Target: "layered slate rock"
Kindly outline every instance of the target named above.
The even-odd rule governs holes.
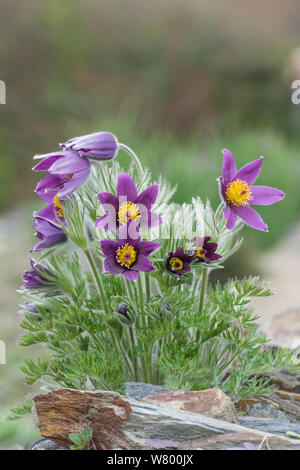
[[[238,416],[232,401],[224,392],[217,388],[210,389],[199,391],[186,391],[182,390],[170,391],[166,391],[145,397],[144,399],[150,402],[155,403],[182,410],[201,414],[221,420],[239,424]]]
[[[59,389],[34,398],[38,425],[42,436],[53,441],[60,446],[69,448],[71,442],[69,438],[69,433],[80,433],[89,427],[92,431],[92,440],[89,448],[102,450],[115,449],[133,450],[138,449],[157,449],[164,445],[168,448],[187,449],[221,449],[240,446],[247,442],[257,446],[264,442],[272,449],[295,449],[300,450],[300,441],[289,439],[272,434],[262,432],[200,414],[168,407],[155,403],[123,397],[117,393],[105,391],[89,392],[67,389]]]

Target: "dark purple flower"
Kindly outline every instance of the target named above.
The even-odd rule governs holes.
[[[178,247],[176,251],[174,252],[175,253],[171,252],[168,253],[168,257],[166,262],[167,268],[171,273],[179,277],[184,274],[191,271],[191,267],[190,265],[194,258],[194,256],[189,254],[185,253],[182,247]]]
[[[82,156],[88,157],[102,161],[108,161],[113,159],[117,155],[118,149],[118,143],[116,137],[110,133],[106,132],[99,132],[91,134],[82,136],[71,139],[64,143],[60,144],[62,148],[75,150]]]
[[[285,195],[282,191],[268,186],[252,186],[252,184],[260,173],[263,157],[262,157],[242,167],[238,172],[235,160],[232,154],[228,149],[223,149],[223,166],[222,177],[219,178],[221,196],[226,204],[224,216],[227,222],[226,227],[231,230],[236,224],[237,217],[239,217],[248,225],[256,229],[268,232],[268,228],[260,216],[250,205],[271,205],[283,199]]]
[[[222,258],[222,256],[216,253],[217,248],[218,244],[214,243],[208,241],[212,238],[208,236],[206,237],[197,237],[194,239],[195,245],[194,243],[195,251],[195,259],[199,262],[204,262],[208,264],[221,258]]]
[[[36,235],[41,241],[36,244],[32,250],[33,252],[37,252],[43,249],[52,247],[62,243],[67,240],[67,236],[64,231],[61,227],[58,222],[55,222],[44,217],[38,215],[34,215],[33,227],[36,231]],[[49,208],[44,208],[41,212]]]
[[[36,158],[40,158],[44,159],[33,168],[36,171],[47,171],[50,173],[37,184],[36,193],[44,200],[49,203],[51,203],[56,195],[60,198],[62,198],[72,193],[86,181],[89,176],[90,170],[90,163],[85,157],[81,157],[76,151],[60,151],[34,157]]]
[[[53,284],[53,282],[43,275],[43,273],[48,276],[53,277],[53,281],[55,280],[55,276],[46,268],[39,264],[35,264],[33,259],[31,257],[30,262],[32,269],[25,271],[23,275],[24,283],[24,289],[33,289],[42,288]]]
[[[156,242],[142,241],[141,242],[137,226],[133,220],[129,220],[126,225],[121,226],[120,228],[118,241],[104,240],[100,242],[102,251],[106,257],[104,264],[105,270],[113,274],[121,274],[129,280],[136,281],[139,271],[147,272],[155,269],[148,257],[152,252],[160,247],[160,244]]]
[[[153,185],[148,188],[138,195],[135,184],[128,173],[118,175],[117,192],[117,196],[109,193],[99,193],[98,197],[103,207],[106,211],[105,215],[99,218],[96,222],[96,227],[108,230],[116,230],[121,226],[126,224],[128,220],[133,220],[142,229],[146,229],[162,224],[162,218],[151,211],[151,207],[155,203],[158,193],[159,185]]]

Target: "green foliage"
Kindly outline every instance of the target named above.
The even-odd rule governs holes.
[[[92,429],[88,428],[84,430],[80,433],[70,433],[69,436],[70,440],[75,444],[70,446],[70,450],[84,450],[89,448],[89,445],[92,438]]]
[[[84,390],[112,390],[123,392],[125,381],[141,381],[189,390],[199,390],[218,386],[227,393],[243,397],[272,390],[267,381],[259,376],[262,372],[273,372],[277,367],[299,368],[299,364],[288,350],[266,351],[267,337],[258,330],[255,315],[250,303],[252,298],[272,295],[271,289],[256,277],[229,280],[223,287],[220,282],[206,290],[207,277],[212,270],[223,268],[223,262],[239,248],[241,242],[235,238],[241,226],[240,222],[232,231],[226,230],[222,203],[215,212],[208,201],[204,205],[198,197],[189,204],[178,206],[167,205],[168,197],[174,193],[167,183],[161,179],[157,210],[163,218],[163,225],[142,233],[143,238],[161,241],[161,247],[150,257],[156,269],[148,273],[140,272],[136,284],[122,277],[102,272],[103,257],[98,240],[107,238],[115,239],[117,233],[94,229],[95,221],[100,214],[97,192],[116,192],[117,176],[122,170],[117,162],[111,164],[93,167],[89,181],[66,203],[69,238],[76,244],[67,243],[61,251],[42,254],[43,264],[51,273],[52,291],[37,289],[23,291],[26,301],[36,305],[40,315],[31,315],[23,305],[25,317],[21,325],[24,332],[19,345],[27,347],[42,343],[50,352],[50,357],[26,360],[22,369],[27,385],[42,381],[44,389],[49,390],[58,386]],[[166,270],[166,258],[169,251],[174,251],[180,245],[187,251],[193,250],[193,236],[209,235],[217,244],[221,259],[210,264],[192,262],[192,270],[178,278]],[[92,437],[86,429],[81,435],[71,436],[76,448],[85,448]],[[151,183],[151,175],[147,169],[139,183],[139,191],[143,190]],[[12,411],[10,416],[15,417],[29,411],[29,405]],[[135,169],[131,169],[132,178],[136,179]]]

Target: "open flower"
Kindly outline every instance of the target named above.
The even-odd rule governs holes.
[[[182,247],[178,247],[176,251],[174,253],[169,251],[168,256],[166,263],[167,269],[173,274],[179,277],[179,278],[184,274],[191,271],[191,262],[193,261],[194,257],[193,255],[188,255],[190,254],[185,253]]]
[[[106,271],[115,274],[121,274],[129,280],[136,281],[139,272],[142,271],[147,272],[155,269],[148,257],[152,252],[160,247],[160,243],[147,241],[141,241],[137,227],[133,220],[129,220],[126,225],[124,225],[120,228],[118,241],[104,240],[100,241],[101,248],[106,258],[104,262],[104,267]]]
[[[36,171],[47,171],[50,173],[37,184],[36,193],[44,200],[51,203],[56,195],[61,198],[66,196],[72,193],[86,181],[89,176],[90,170],[90,163],[85,157],[81,157],[76,151],[60,151],[34,157],[35,158],[40,158],[44,159],[33,168]]]
[[[108,161],[113,159],[117,155],[118,149],[118,143],[116,137],[110,133],[106,132],[98,132],[70,139],[64,143],[60,144],[62,148],[75,150],[82,156],[89,157],[97,160],[104,161]]]
[[[67,236],[64,231],[58,223],[44,217],[38,215],[34,215],[33,227],[36,231],[36,235],[41,241],[36,244],[32,250],[33,252],[37,252],[43,249],[49,248],[55,246],[64,242],[67,240]]]
[[[48,285],[52,285],[53,283],[48,277],[53,277],[53,281],[55,280],[55,276],[47,269],[43,266],[39,264],[35,264],[34,260],[31,258],[30,260],[31,268],[30,270],[26,270],[23,275],[24,284],[23,289],[33,289],[42,288]],[[44,274],[47,274],[46,278]]]
[[[195,253],[194,255],[197,262],[204,262],[208,264],[221,258],[222,258],[222,256],[216,253],[217,248],[218,244],[214,243],[208,241],[212,238],[208,236],[205,237],[196,237],[194,240]]]
[[[132,220],[142,229],[146,229],[162,224],[162,218],[151,211],[151,207],[155,203],[158,193],[159,185],[153,185],[148,188],[138,195],[135,184],[128,173],[118,175],[117,192],[117,197],[109,193],[102,193],[98,194],[99,200],[106,212],[106,214],[99,218],[96,222],[96,227],[108,230],[116,230],[121,226],[126,224],[128,220]]]
[[[248,225],[256,229],[268,232],[268,228],[260,216],[250,205],[271,205],[283,199],[285,195],[282,191],[268,186],[252,186],[252,184],[260,173],[263,159],[262,157],[244,166],[238,172],[235,160],[232,154],[228,149],[223,149],[223,166],[222,177],[219,178],[221,198],[225,201],[226,205],[224,216],[227,222],[226,227],[231,230],[236,224],[237,217],[239,217]]]

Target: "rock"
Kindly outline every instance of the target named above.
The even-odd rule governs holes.
[[[250,445],[255,446],[257,450],[296,450],[300,449],[300,446],[293,440],[270,434],[265,433],[256,434],[260,431],[255,432],[242,427],[240,432],[221,434],[217,436],[212,436],[204,439],[189,441],[180,444],[177,450],[231,450],[238,447],[242,451],[244,446],[250,447]]]
[[[246,428],[235,424],[215,419],[204,415],[168,407],[146,401],[123,397],[117,393],[105,391],[90,392],[67,389],[59,389],[34,398],[38,422],[41,435],[54,441],[57,445],[69,448],[71,443],[69,437],[69,433],[78,433],[89,427],[92,431],[92,440],[90,448],[99,450],[120,449],[128,450],[161,448],[161,445],[181,449],[221,449],[251,443],[258,446],[265,440],[272,449],[294,449],[300,450],[300,441]]]
[[[294,372],[285,370],[281,370],[273,374],[262,374],[263,377],[269,378],[271,382],[276,388],[280,390],[285,391],[292,393],[300,394],[300,372]]]
[[[268,418],[281,421],[283,423],[300,423],[300,407],[296,404],[290,401],[281,398],[275,394],[271,394],[269,395],[263,395],[257,396],[247,399],[235,399],[235,405],[237,410],[242,412],[249,416]]]
[[[29,450],[69,450],[64,447],[62,447],[58,445],[52,440],[46,438],[42,438],[34,442],[31,446]]]
[[[286,432],[290,431],[295,433],[300,434],[300,423],[293,423],[287,422],[280,420],[275,420],[267,418],[249,417],[240,417],[240,423],[244,426],[253,429],[255,429],[266,432],[280,435],[285,436]]]
[[[217,388],[198,391],[186,391],[182,390],[170,391],[166,391],[145,397],[144,399],[150,402],[164,405],[169,407],[201,414],[233,423],[239,424],[238,416],[232,401],[224,392]]]
[[[123,385],[125,385],[125,394],[129,397],[134,398],[141,399],[149,395],[157,394],[158,393],[170,390],[167,388],[162,386],[149,384],[141,382],[127,382]]]
[[[271,344],[278,347],[283,348],[291,348],[293,351],[300,347],[300,306],[299,306],[289,308],[281,312],[276,315],[271,316],[267,321],[262,324],[262,329],[271,339]]]
[[[276,390],[275,393],[277,396],[285,400],[289,400],[300,406],[300,394],[288,392],[280,390]]]

